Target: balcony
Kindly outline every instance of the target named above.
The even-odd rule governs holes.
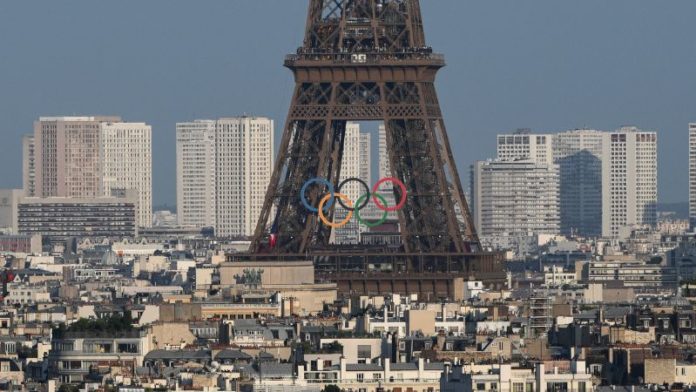
[[[441,67],[445,66],[445,58],[443,54],[433,53],[426,48],[422,49],[414,49],[410,51],[396,52],[377,52],[355,53],[339,53],[316,51],[318,52],[304,52],[286,56],[284,64],[288,68],[323,65],[321,66],[339,65],[344,66],[387,65],[423,65]]]

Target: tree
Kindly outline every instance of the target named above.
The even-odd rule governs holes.
[[[69,384],[63,384],[59,387],[58,392],[78,392],[79,390],[80,389],[76,386]]]

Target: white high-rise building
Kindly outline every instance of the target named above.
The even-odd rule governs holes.
[[[206,227],[215,227],[216,223],[216,147],[215,138],[216,120],[198,120],[192,122],[180,123],[176,124],[177,190],[177,217],[179,225],[201,228]]]
[[[100,127],[100,155],[102,160],[103,180],[103,196],[110,197],[116,192],[123,190],[131,190],[137,194],[136,223],[139,227],[152,227],[152,127],[144,123],[108,122],[101,122]]]
[[[691,123],[689,126],[689,217],[691,230],[696,229],[696,123]]]
[[[216,126],[216,235],[226,237],[251,236],[255,230],[263,205],[273,169],[274,155],[274,123],[271,119],[260,117],[237,117],[218,119]]]
[[[390,160],[388,153],[386,135],[386,129],[383,123],[378,127],[378,171],[379,177],[377,180],[390,177],[395,177],[391,169]],[[395,206],[397,203],[392,189],[393,184],[389,183],[386,183],[380,187],[379,191],[386,201],[388,206]],[[370,208],[367,209],[370,217],[373,219],[378,219],[382,217],[384,212],[378,209],[373,200],[370,204]],[[394,211],[387,212],[387,219],[393,221],[398,220],[398,212]]]
[[[352,178],[357,178],[363,180],[371,188],[371,137],[369,132],[361,132],[360,124],[348,122],[346,126],[342,160],[341,164],[339,184],[345,180]],[[347,225],[332,231],[334,243],[341,244],[358,243],[361,228],[355,215]],[[353,203],[357,203],[358,200],[366,191],[360,183],[352,181],[343,186],[341,190]],[[335,210],[335,221],[341,221],[347,216],[348,212],[338,204]],[[361,218],[369,218],[368,208],[361,210]],[[367,199],[368,206],[373,202]]]
[[[604,134],[602,182],[603,195],[602,232],[603,237],[619,237],[621,228],[637,225],[655,225],[657,220],[656,206],[657,202],[657,136],[655,132],[645,132],[633,127],[626,127],[613,132]]]
[[[560,231],[558,165],[538,163],[533,160],[512,160],[479,161],[473,164],[471,178],[471,201],[475,225],[481,236],[507,235],[516,236],[523,236],[535,234],[558,234]]]
[[[190,226],[213,226],[217,236],[228,237],[243,237],[253,235],[265,199],[266,191],[272,175],[274,158],[274,121],[268,118],[243,116],[210,120],[202,120],[177,124],[177,210],[180,224]]]
[[[638,225],[654,225],[656,220],[657,185],[656,156],[656,133],[643,132],[635,128],[626,128],[613,132],[605,132],[594,130],[573,130],[550,135],[532,134],[525,130],[507,135],[497,135],[498,160],[529,159],[540,164],[552,162],[558,166],[560,193],[559,211],[561,223],[561,234],[570,235],[617,237],[620,227]]]

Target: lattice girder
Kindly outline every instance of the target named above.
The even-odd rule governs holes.
[[[425,46],[419,0],[310,0],[305,42],[296,55],[289,56],[285,63],[294,73],[296,85],[274,172],[251,248],[253,252],[276,254],[302,254],[316,248],[328,248],[331,230],[303,206],[300,200],[300,189],[309,178],[321,177],[338,186],[347,121],[381,121],[385,123],[388,154],[393,175],[403,181],[407,190],[406,204],[398,213],[403,251],[408,254],[435,254],[464,253],[478,250],[478,240],[450,148],[434,84],[436,72],[444,65],[444,59]],[[315,206],[327,191],[323,186],[311,186],[305,195],[309,203]],[[420,271],[446,269],[450,266],[423,265],[423,259],[410,259],[410,268]],[[396,201],[402,198],[396,186],[393,191]],[[335,206],[328,213],[328,218],[333,219]],[[270,234],[275,238],[274,246],[269,245]]]

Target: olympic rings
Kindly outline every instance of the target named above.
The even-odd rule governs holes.
[[[332,183],[325,178],[317,177],[305,182],[300,191],[300,199],[304,207],[309,211],[313,213],[318,213],[320,219],[322,223],[332,228],[339,228],[348,224],[354,215],[357,217],[358,223],[366,226],[370,228],[378,226],[387,221],[388,213],[403,209],[407,201],[407,189],[405,184],[396,178],[392,177],[383,178],[376,183],[371,190],[364,181],[358,178],[349,178],[341,182],[336,191]],[[387,199],[378,193],[380,186],[386,182],[390,182],[400,188],[401,197],[398,204],[393,207],[388,207]],[[320,184],[325,186],[329,192],[321,198],[318,208],[313,207],[307,199],[305,194],[311,184]],[[358,182],[365,188],[366,193],[359,197],[354,206],[352,200],[346,195],[341,192],[342,187],[350,182]],[[359,212],[368,205],[370,200],[374,200],[377,208],[383,212],[382,217],[376,221],[370,222],[362,219]],[[339,204],[349,212],[344,220],[340,222],[330,222],[325,215],[330,211],[335,199],[338,199]]]
[[[337,192],[341,192],[343,186],[349,182],[357,182],[362,185],[365,189],[368,196],[363,200],[363,204],[356,201],[355,208],[349,207],[343,203],[343,199],[339,198],[338,199],[339,204],[345,209],[349,211],[361,210],[366,207],[370,200],[370,189],[368,185],[362,180],[358,178],[348,178],[340,183],[337,189]]]
[[[379,209],[384,211],[391,212],[397,211],[401,209],[405,206],[407,199],[407,191],[406,187],[404,183],[397,179],[392,177],[388,177],[380,180],[374,185],[372,191],[373,195],[373,199],[375,203]],[[377,197],[375,196],[380,185],[386,182],[390,182],[396,185],[400,188],[401,192],[401,199],[397,205],[393,207],[387,207],[381,204]]]
[[[370,222],[362,220],[359,209],[356,209],[355,214],[359,224],[362,224],[369,228],[373,228],[378,226],[382,224],[387,220],[389,213],[388,211],[384,210],[383,211],[382,217],[378,220],[374,222]],[[360,204],[361,200],[365,199],[369,201],[370,197],[368,192],[368,194],[364,194],[357,199],[356,204]],[[384,205],[388,205],[386,199],[380,194],[375,194],[375,196],[381,200]]]
[[[333,196],[329,202],[326,206],[327,210],[331,208],[334,202],[335,194],[333,184],[323,178],[317,177],[309,180],[305,182],[300,192],[300,198],[303,205],[306,209],[314,213],[318,213],[318,209],[310,205],[305,196],[306,191],[310,185],[315,183],[322,184],[326,185],[329,190],[329,194]]]
[[[339,228],[344,226],[349,223],[353,215],[353,211],[349,212],[346,217],[343,221],[337,223],[329,222],[324,213],[324,205],[331,197],[332,199],[332,194],[327,194],[320,200],[318,211],[319,217],[324,224],[332,228]],[[340,200],[345,200],[352,208],[352,201],[345,195],[340,193],[336,193],[333,197],[337,198]]]

